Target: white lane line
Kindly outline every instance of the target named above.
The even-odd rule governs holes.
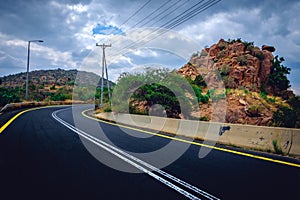
[[[211,200],[218,200],[220,199],[190,184],[159,169],[133,156],[111,145],[106,143],[103,141],[98,139],[69,124],[61,119],[57,116],[57,113],[67,109],[61,109],[63,110],[59,110],[52,113],[53,118],[55,119],[68,128],[90,141],[102,148],[106,150],[130,164],[151,176],[167,185],[187,197],[191,199],[200,199],[171,183],[163,178],[158,176],[150,171],[141,166],[142,165],[166,177],[195,192]],[[129,160],[128,158],[132,159],[133,161]],[[142,164],[138,165],[137,163]],[[138,163],[133,162],[134,161]],[[66,108],[69,109],[71,108]]]
[[[180,188],[163,178],[155,174],[143,167],[137,164],[123,156],[105,146],[95,141],[90,138],[91,137],[85,136],[89,134],[82,134],[83,131],[78,131],[80,130],[67,123],[61,119],[57,117],[56,113],[58,112],[56,111],[57,112],[52,113],[52,117],[62,124],[76,133],[81,136],[98,146],[109,152],[114,155],[131,165],[142,171],[152,177],[168,186],[187,197],[190,199],[196,200],[200,200],[199,198]]]

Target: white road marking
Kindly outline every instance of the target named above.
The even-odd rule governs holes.
[[[158,174],[162,175],[179,184],[211,200],[220,200],[220,199],[186,182],[155,167],[129,154],[93,136],[92,136],[85,132],[81,130],[66,122],[57,116],[57,113],[67,109],[62,109],[56,111],[52,113],[52,117],[59,122],[68,128],[84,138],[102,148],[121,159],[131,165],[142,171],[152,177],[168,186],[173,189],[190,199],[201,199],[181,188],[177,186],[160,176],[155,174],[149,170],[159,173]],[[146,169],[145,167],[149,168],[150,170]],[[66,108],[69,109],[71,108]]]

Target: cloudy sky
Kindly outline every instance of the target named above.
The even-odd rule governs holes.
[[[174,23],[175,27],[171,26],[164,28],[172,28],[172,32],[164,29],[156,29],[163,27],[171,20],[178,20],[181,13],[193,6],[203,8],[205,2],[213,2],[208,0],[203,1],[191,0],[25,0],[11,0],[9,1],[0,1],[0,76],[26,71],[27,44],[29,40],[42,39],[44,43],[31,43],[30,70],[63,68],[64,69],[78,69],[89,70],[99,74],[101,63],[101,48],[95,46],[96,42],[113,45],[107,49],[109,72],[111,79],[116,80],[121,72],[138,70],[142,66],[154,64],[158,64],[172,68],[178,68],[185,63],[193,52],[215,43],[221,38],[227,39],[241,38],[247,41],[254,41],[255,45],[260,46],[264,44],[275,46],[276,50],[274,54],[286,58],[284,65],[292,69],[290,77],[293,91],[300,94],[300,7],[300,1],[286,0],[223,0],[200,13],[194,17],[181,24]],[[140,42],[149,37],[148,46]],[[160,35],[166,31],[165,37]]]

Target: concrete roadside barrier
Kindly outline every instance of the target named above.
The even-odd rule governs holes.
[[[268,127],[248,125],[218,123],[199,121],[157,117],[155,116],[135,115],[129,114],[97,113],[96,117],[107,120],[142,128],[148,128],[153,130],[195,138],[202,140],[211,140],[222,144],[240,147],[247,149],[261,150],[264,151],[287,155],[300,156],[300,129],[283,128],[275,127]],[[227,127],[228,130],[219,135],[220,127]],[[195,135],[195,129],[197,130]]]

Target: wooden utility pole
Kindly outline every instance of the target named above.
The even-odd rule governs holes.
[[[110,91],[108,75],[107,68],[106,60],[105,55],[105,48],[110,47],[111,47],[111,44],[107,45],[103,43],[104,44],[100,44],[96,43],[96,47],[97,46],[101,47],[103,51],[102,56],[102,69],[101,84],[101,88],[100,103],[99,108],[103,107],[103,96],[104,80],[104,71],[105,71],[107,83],[108,93],[108,99],[110,104]]]

